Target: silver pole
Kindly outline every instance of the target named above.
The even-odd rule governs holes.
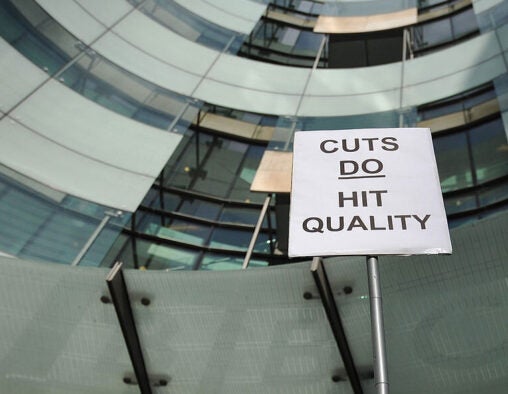
[[[252,237],[245,257],[243,262],[242,269],[246,269],[248,267],[253,250],[259,233],[262,226],[263,220],[265,216],[269,206],[271,198],[271,194],[269,194],[265,199],[261,212],[259,217]]]
[[[370,304],[371,315],[372,337],[374,360],[374,374],[376,390],[377,394],[389,394],[389,389],[385,345],[382,304],[382,299],[377,256],[367,256],[367,266],[369,286]]]

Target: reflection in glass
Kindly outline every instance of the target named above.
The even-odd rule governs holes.
[[[116,260],[123,262],[126,268],[168,269],[169,270],[187,270],[194,269],[199,252],[189,250],[170,245],[165,245],[138,239],[125,238],[121,240],[123,247]]]
[[[203,258],[200,269],[205,270],[223,270],[242,269],[243,257],[240,257],[228,255],[224,255],[212,253],[206,253]],[[268,266],[268,264],[266,261],[255,259],[250,259],[248,269],[252,268]]]
[[[207,240],[211,230],[209,226],[177,219],[162,218],[161,216],[155,214],[143,212],[144,216],[140,219],[136,229],[139,232],[155,236],[160,238],[173,240],[187,243],[193,245],[203,245]],[[137,217],[141,216],[141,211],[137,216]],[[168,223],[162,224],[163,221]]]

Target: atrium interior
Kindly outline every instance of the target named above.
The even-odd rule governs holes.
[[[0,392],[17,393],[288,393],[376,393],[365,256],[332,256],[323,259],[348,353],[336,341],[336,329],[329,322],[312,268],[312,257],[288,257],[288,238],[294,133],[298,131],[379,128],[430,128],[453,250],[453,255],[380,256],[390,392],[404,394],[505,393],[508,377],[508,0],[127,0],[1,0],[0,7],[0,294],[3,301],[0,310]],[[121,262],[133,317],[130,333],[137,331],[140,347],[134,357],[107,278],[116,262]]]

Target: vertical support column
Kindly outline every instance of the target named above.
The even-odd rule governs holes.
[[[140,390],[141,394],[151,394],[152,392],[137,331],[131,307],[128,293],[122,270],[122,263],[116,262],[106,279],[118,319],[124,338],[131,361]]]
[[[319,292],[321,299],[324,308],[333,334],[340,352],[344,365],[347,374],[354,394],[363,394],[363,390],[359,376],[346,336],[335,299],[326,272],[322,259],[314,256],[311,267],[311,272]]]
[[[262,225],[263,221],[268,209],[271,199],[271,194],[268,194],[265,200],[259,217],[252,237],[245,257],[242,265],[242,269],[246,269],[248,267],[253,250]]]
[[[404,83],[405,79],[404,77],[405,69],[405,64],[407,55],[408,35],[409,37],[408,28],[403,28],[402,47],[401,71],[400,85],[399,98],[399,127],[404,127],[404,118],[402,110],[403,104]]]
[[[381,288],[379,274],[378,260],[377,256],[367,256],[367,265],[369,288],[372,332],[372,337],[374,361],[374,374],[376,390],[377,394],[389,394],[389,388],[387,370],[384,330]]]

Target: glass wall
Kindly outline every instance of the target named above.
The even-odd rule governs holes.
[[[58,80],[89,99],[117,113],[155,127],[168,130],[171,125],[171,131],[183,133],[195,118],[202,103],[177,94],[140,78],[108,60],[90,48],[86,46],[64,29],[32,0],[13,3],[6,1],[0,3],[0,35],[25,56]]]
[[[97,266],[102,261],[121,230],[130,217],[130,213],[124,213],[58,192],[0,165],[0,251],[17,257],[66,264],[77,263],[76,258],[106,217],[106,224],[88,251],[79,262],[80,265],[90,265]]]
[[[131,267],[157,269],[239,269],[251,240],[266,194],[250,192],[250,186],[265,149],[264,145],[207,133],[194,127],[187,131],[181,144],[146,197],[103,264],[108,265],[117,260],[122,260]],[[274,255],[276,242],[275,233],[276,223],[273,203],[265,219],[255,245],[252,267],[278,263],[282,257]]]
[[[475,14],[472,7],[468,7],[438,19],[431,20],[411,27],[412,47],[412,52],[416,55],[422,54],[431,50],[437,49],[461,39],[469,37],[478,33],[478,26]]]
[[[272,19],[268,16],[261,19],[238,53],[242,56],[284,65],[312,67],[319,50],[324,34],[312,32],[312,26],[304,26]],[[332,34],[319,59],[318,68],[339,68],[362,67],[396,62],[402,60],[402,28],[381,32],[350,34]],[[471,37],[479,33],[478,22],[472,6],[452,8],[455,2],[440,2],[439,5],[430,5],[424,12],[429,12],[444,6],[446,11],[436,13],[436,18],[427,20],[408,28],[411,37],[408,55],[417,56],[439,49],[463,39]],[[329,15],[359,15],[392,12],[414,6],[415,1],[385,2],[353,2],[327,3],[323,5],[322,14]],[[272,7],[276,12],[291,13],[309,21],[315,20],[314,8],[310,7],[309,13],[290,7]],[[378,4],[374,8],[371,4]]]
[[[140,10],[148,16],[157,22],[189,40],[196,42],[219,51],[225,51],[229,53],[236,53],[244,40],[244,35],[214,24],[202,18],[183,7],[173,0],[166,0],[162,1],[154,0],[127,0],[134,5],[141,4]]]
[[[504,209],[508,203],[508,144],[504,125],[499,113],[488,111],[482,116],[481,111],[488,102],[492,106],[497,106],[496,95],[493,86],[489,84],[436,103],[430,104],[419,109],[419,119],[444,119],[450,115],[460,114],[466,120],[463,125],[443,130],[433,135],[434,147],[446,209],[451,227],[459,225],[495,212],[499,209]],[[473,113],[479,113],[477,118],[468,121]]]

